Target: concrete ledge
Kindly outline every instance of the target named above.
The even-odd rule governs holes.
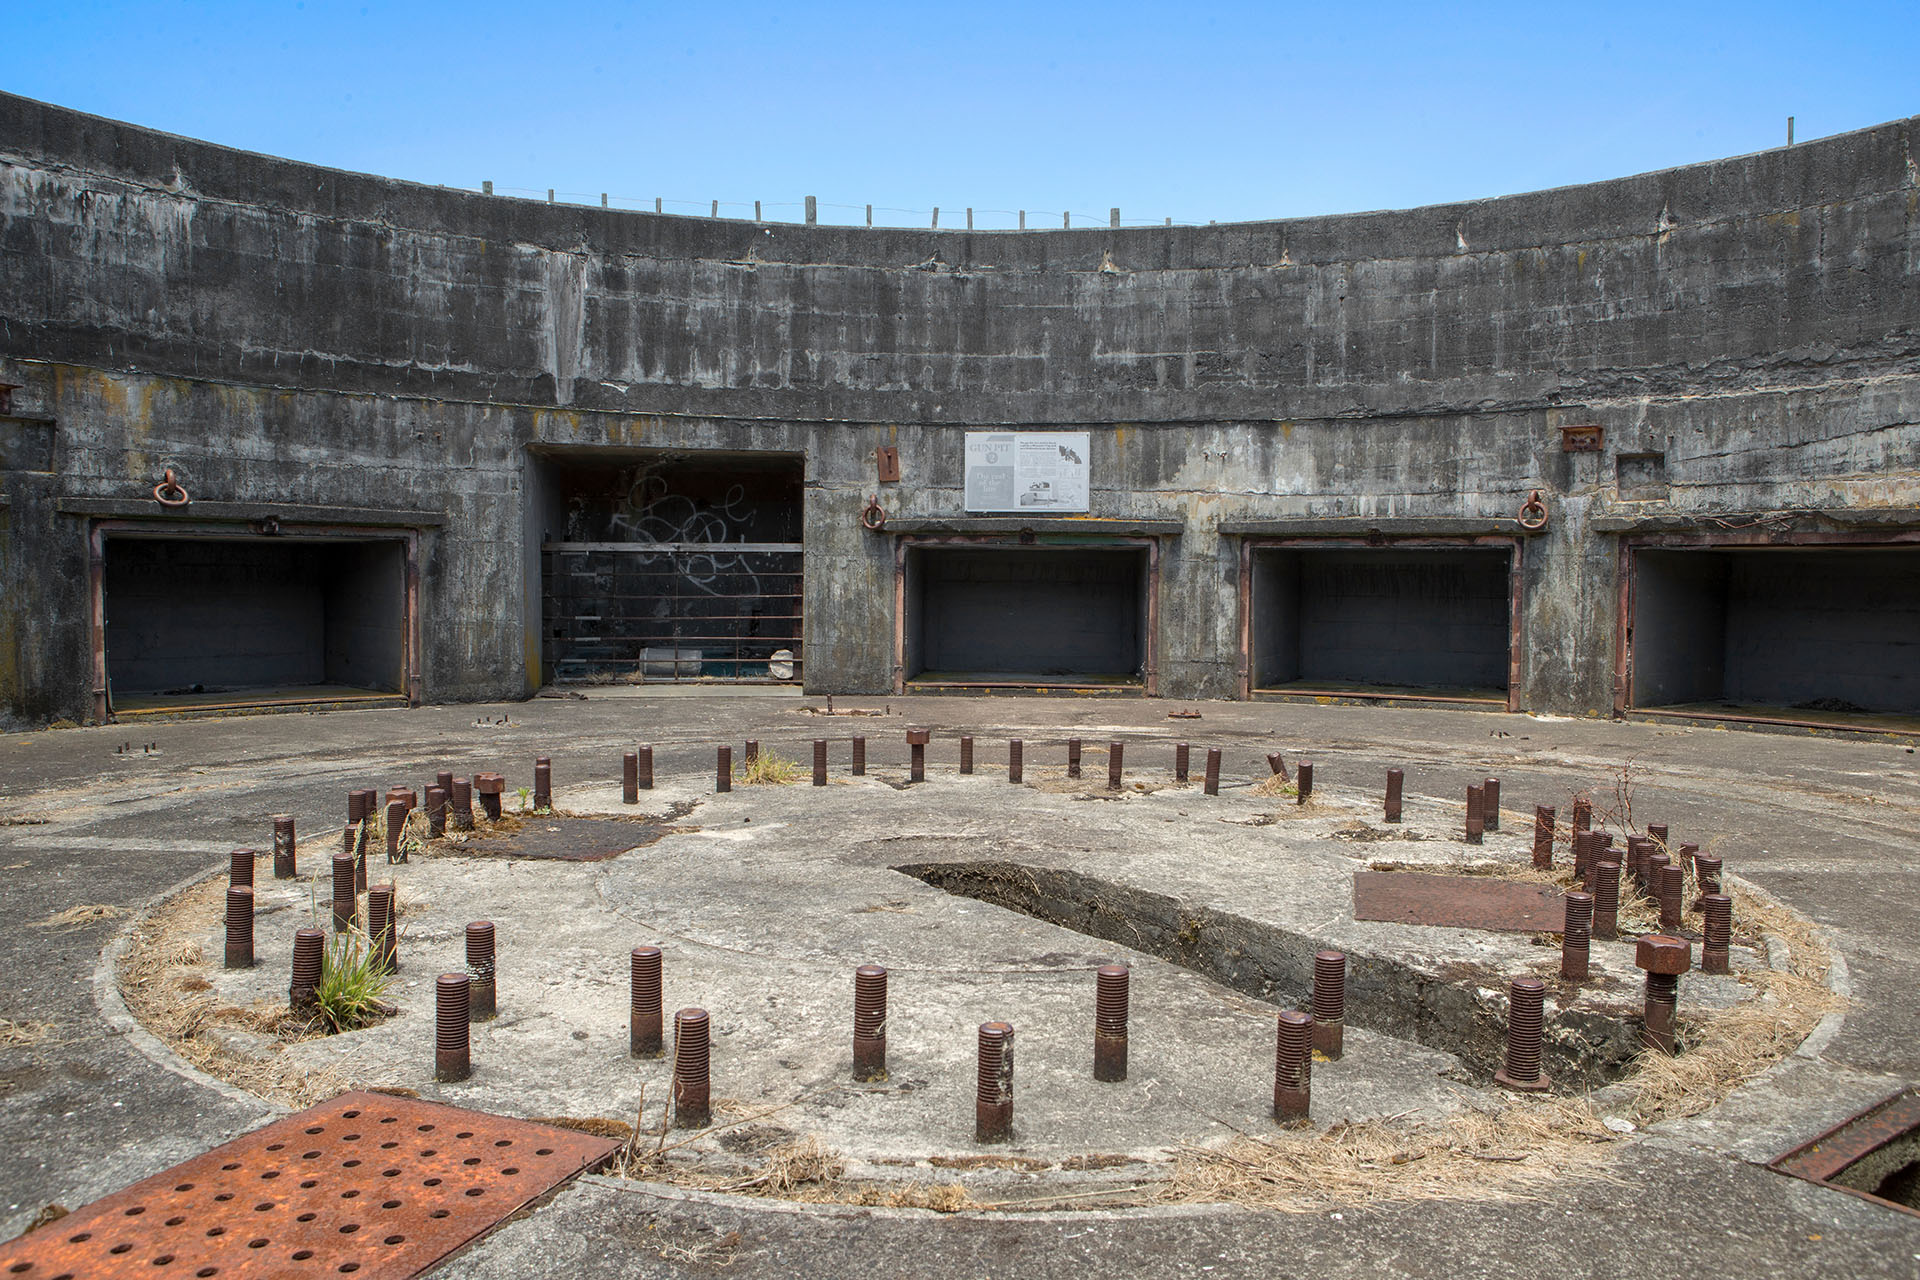
[[[200,501],[181,508],[166,508],[150,499],[65,498],[56,502],[56,510],[64,514],[101,517],[172,519],[183,521],[216,521],[249,522],[271,518],[287,523],[380,526],[421,528],[445,526],[448,521],[445,513],[255,502]]]
[[[1517,519],[1504,517],[1405,517],[1383,518],[1335,517],[1304,517],[1283,519],[1223,521],[1218,527],[1219,534],[1233,536],[1365,536],[1372,534],[1391,536],[1527,535],[1542,531],[1526,529]]]
[[[1145,536],[1177,536],[1186,530],[1185,522],[1175,520],[1138,520],[1084,517],[1058,517],[1037,519],[1025,517],[904,517],[889,519],[883,531],[895,533],[1017,533],[1030,531],[1036,534],[1135,534]]]
[[[1719,512],[1708,514],[1674,513],[1639,515],[1596,516],[1589,524],[1594,532],[1613,534],[1673,532],[1721,532],[1763,522],[1779,531],[1802,529],[1824,522],[1847,528],[1878,529],[1920,528],[1920,508],[1826,508],[1767,512]]]

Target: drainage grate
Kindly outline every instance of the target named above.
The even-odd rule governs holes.
[[[1480,877],[1401,872],[1356,872],[1353,887],[1355,919],[1516,932],[1559,932],[1564,926],[1564,899],[1558,890],[1548,886]]]
[[[416,1100],[355,1091],[263,1128],[105,1198],[0,1248],[0,1276],[33,1280],[123,1277],[355,1276],[357,1280],[399,1280],[422,1272],[580,1172],[606,1161],[619,1144],[588,1135]]]
[[[1920,1089],[1910,1088],[1869,1108],[1768,1164],[1772,1169],[1911,1213],[1920,1213]]]

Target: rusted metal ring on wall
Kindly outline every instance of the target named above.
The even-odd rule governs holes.
[[[172,508],[185,507],[190,501],[190,496],[186,490],[176,482],[174,470],[168,467],[164,472],[162,482],[154,487],[153,496],[162,506]]]
[[[1540,531],[1548,525],[1549,513],[1541,498],[1541,491],[1537,490],[1532,491],[1528,499],[1519,510],[1518,520],[1522,527],[1530,531]]]
[[[879,506],[877,494],[872,496],[863,511],[861,517],[861,525],[870,531],[878,531],[884,528],[887,521],[887,513]]]

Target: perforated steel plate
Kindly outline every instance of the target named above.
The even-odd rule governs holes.
[[[0,1277],[36,1280],[144,1277],[354,1276],[358,1280],[396,1280],[417,1275],[574,1176],[607,1160],[619,1145],[609,1139],[415,1100],[355,1091],[266,1126],[0,1246]]]
[[[1356,873],[1353,884],[1355,919],[1516,932],[1559,932],[1565,925],[1564,895],[1551,886],[1503,880],[1491,877],[1367,871]]]

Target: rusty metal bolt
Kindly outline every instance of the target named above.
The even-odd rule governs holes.
[[[396,802],[402,803],[409,811],[417,806],[418,798],[415,792],[410,788],[397,785],[388,789],[383,807],[388,806]]]
[[[1341,1059],[1344,1048],[1344,1021],[1347,956],[1338,950],[1324,949],[1316,952],[1314,958],[1311,1010],[1313,1019],[1312,1047],[1330,1060]]]
[[[474,818],[472,806],[472,785],[468,779],[455,777],[452,782],[450,797],[453,828],[457,831],[471,831],[474,826]]]
[[[1694,843],[1682,843],[1674,853],[1674,864],[1691,868],[1697,878],[1698,872],[1698,863],[1699,845]]]
[[[254,893],[251,885],[235,885],[228,888],[226,895],[225,922],[225,969],[242,969],[254,967],[253,931],[254,909]]]
[[[390,974],[397,972],[397,927],[395,917],[395,886],[391,884],[376,884],[369,887],[367,895],[367,920],[371,949],[381,971]]]
[[[959,772],[963,775],[971,775],[974,771],[974,739],[970,736],[961,736],[959,748],[960,753]]]
[[[357,908],[357,897],[355,883],[356,858],[349,854],[338,854],[333,857],[332,876],[333,929],[337,932],[345,932],[354,926]]]
[[[1081,777],[1082,750],[1082,741],[1078,738],[1069,738],[1067,745],[1067,773],[1069,778],[1077,779]]]
[[[711,1122],[710,1101],[710,1020],[706,1010],[694,1006],[676,1011],[672,1085],[673,1123],[676,1128],[704,1128]]]
[[[1384,822],[1391,824],[1402,823],[1403,805],[1404,771],[1400,769],[1388,769],[1386,777],[1386,787],[1384,801]]]
[[[468,923],[465,930],[465,949],[467,970],[471,983],[471,1015],[474,1020],[484,1021],[494,1018],[497,1012],[496,989],[496,929],[492,921],[477,921]]]
[[[1015,784],[1021,783],[1023,779],[1023,741],[1019,739],[1009,740],[1008,769],[1009,782]]]
[[[1304,1122],[1310,1118],[1313,1017],[1309,1014],[1295,1009],[1278,1014],[1273,1110],[1273,1118],[1284,1123]]]
[[[637,765],[638,773],[638,789],[643,790],[653,790],[655,781],[654,770],[654,753],[652,745],[643,745],[639,748]]]
[[[293,815],[281,814],[273,817],[273,843],[274,875],[276,879],[296,878],[297,872],[295,821]]]
[[[1107,786],[1108,790],[1121,790],[1123,785],[1123,757],[1124,747],[1121,742],[1116,741],[1109,744],[1108,757],[1108,773]]]
[[[1217,796],[1219,791],[1221,756],[1220,748],[1211,748],[1207,751],[1203,785],[1203,793],[1209,796]]]
[[[325,931],[311,926],[298,928],[295,933],[289,996],[290,1005],[297,1011],[304,1012],[312,1007],[324,971]]]
[[[1646,827],[1647,837],[1656,843],[1663,852],[1669,849],[1669,826],[1665,824],[1650,824]]]
[[[235,849],[230,851],[230,886],[251,887],[254,883],[254,873],[257,851],[252,849]]]
[[[909,747],[910,753],[910,782],[915,783],[923,782],[925,775],[925,761],[926,743],[922,741],[913,741],[910,733]]]
[[[1576,797],[1573,802],[1572,809],[1572,819],[1571,830],[1576,831],[1584,831],[1591,828],[1592,803],[1590,799],[1585,797]]]
[[[887,970],[880,965],[868,963],[857,967],[854,976],[854,1009],[853,1054],[854,1078],[861,1081],[885,1081],[888,1077],[886,1062]]]
[[[436,784],[426,789],[425,810],[427,821],[427,834],[429,838],[441,838],[446,834],[449,800],[448,792]]]
[[[1270,774],[1290,782],[1292,779],[1281,753],[1275,752],[1269,754],[1265,757],[1270,769]]]
[[[1093,1070],[1094,1080],[1102,1082],[1120,1082],[1126,1080],[1128,1072],[1128,1033],[1130,970],[1126,964],[1108,964],[1097,967]]]
[[[1467,843],[1482,844],[1485,826],[1485,798],[1483,785],[1472,785],[1467,788],[1464,838]]]
[[[1569,981],[1585,981],[1589,977],[1590,943],[1595,902],[1594,896],[1584,892],[1570,892],[1565,895],[1562,953],[1560,973],[1562,978]]]
[[[470,980],[465,973],[442,973],[436,981],[435,1080],[444,1083],[464,1081],[471,1076],[470,1028]]]
[[[1186,742],[1180,742],[1175,744],[1175,781],[1181,783],[1189,782],[1190,766],[1190,744]]]
[[[756,740],[747,740],[744,745],[743,758],[743,767],[750,769],[757,763],[760,755],[760,743]]]
[[[631,958],[630,1055],[637,1058],[658,1058],[664,1055],[662,988],[662,950],[656,946],[644,945],[633,947]]]
[[[1677,932],[1682,928],[1685,873],[1680,866],[1667,866],[1661,868],[1657,885],[1660,908],[1660,927],[1665,932]]]
[[[812,740],[812,785],[816,787],[824,787],[828,785],[828,741],[824,739]]]
[[[1671,1055],[1676,1052],[1675,1023],[1679,977],[1691,967],[1691,944],[1684,939],[1667,935],[1653,934],[1640,937],[1636,950],[1636,965],[1646,972],[1645,1007],[1641,1041],[1646,1047]]]
[[[978,1055],[976,1097],[976,1143],[1007,1141],[1012,1137],[1013,1094],[1013,1053],[1014,1027],[1005,1021],[990,1021],[980,1025],[978,1032]]]
[[[1722,884],[1723,861],[1720,857],[1708,855],[1698,855],[1695,859],[1696,878],[1699,890],[1702,896],[1724,892]]]
[[[535,761],[534,770],[533,807],[537,810],[552,810],[551,763],[549,756],[538,756]]]
[[[479,795],[482,808],[490,820],[498,821],[502,815],[501,805],[505,786],[504,776],[496,773],[478,773],[473,777],[473,790]]]
[[[353,851],[358,832],[358,825],[361,820],[358,813],[360,792],[355,790],[347,792],[348,817],[342,833],[342,851],[349,853]]]
[[[1487,778],[1483,785],[1483,825],[1485,831],[1497,832],[1500,828],[1500,794],[1501,786],[1499,778]]]
[[[451,771],[441,770],[436,773],[434,785],[442,791],[450,803],[453,793],[453,780],[454,776]]]
[[[1306,805],[1312,794],[1314,781],[1313,764],[1310,760],[1302,760],[1297,763],[1295,776],[1296,786],[1296,805]]]
[[[386,857],[389,864],[407,861],[407,856],[403,850],[401,843],[409,808],[401,801],[394,801],[387,804],[386,817]]]
[[[1544,1015],[1544,984],[1537,979],[1521,978],[1511,981],[1509,992],[1510,1007],[1505,1061],[1503,1067],[1495,1073],[1495,1081],[1506,1088],[1524,1092],[1543,1092],[1550,1087],[1551,1081],[1542,1070]]]
[[[1538,869],[1551,869],[1553,847],[1556,830],[1556,808],[1549,806],[1536,805],[1532,854],[1532,865]]]
[[[1618,936],[1618,913],[1621,867],[1617,861],[1603,860],[1594,864],[1592,869],[1593,899],[1592,936],[1602,940],[1615,940]]]
[[[1584,886],[1590,886],[1592,869],[1595,859],[1595,851],[1598,847],[1598,841],[1590,830],[1574,829],[1571,834],[1574,857],[1573,875],[1576,882]]]
[[[1642,847],[1644,851],[1641,860],[1643,876],[1643,892],[1657,903],[1661,897],[1663,881],[1662,876],[1670,861],[1667,854],[1654,852],[1651,842],[1645,842]]]
[[[1626,840],[1626,853],[1629,872],[1636,883],[1642,883],[1645,878],[1646,859],[1653,849],[1652,842],[1644,837],[1629,835]]]
[[[624,751],[622,755],[622,803],[630,805],[638,804],[639,777],[638,756],[637,751]]]
[[[731,746],[721,745],[716,750],[716,793],[729,793],[732,786],[732,755]]]
[[[1726,974],[1730,972],[1730,951],[1732,900],[1729,895],[1715,893],[1702,896],[1701,909],[1703,916],[1703,944],[1701,956],[1701,972],[1709,974]]]
[[[851,773],[855,776],[864,776],[866,769],[866,739],[862,736],[858,736],[852,739],[852,756]]]

